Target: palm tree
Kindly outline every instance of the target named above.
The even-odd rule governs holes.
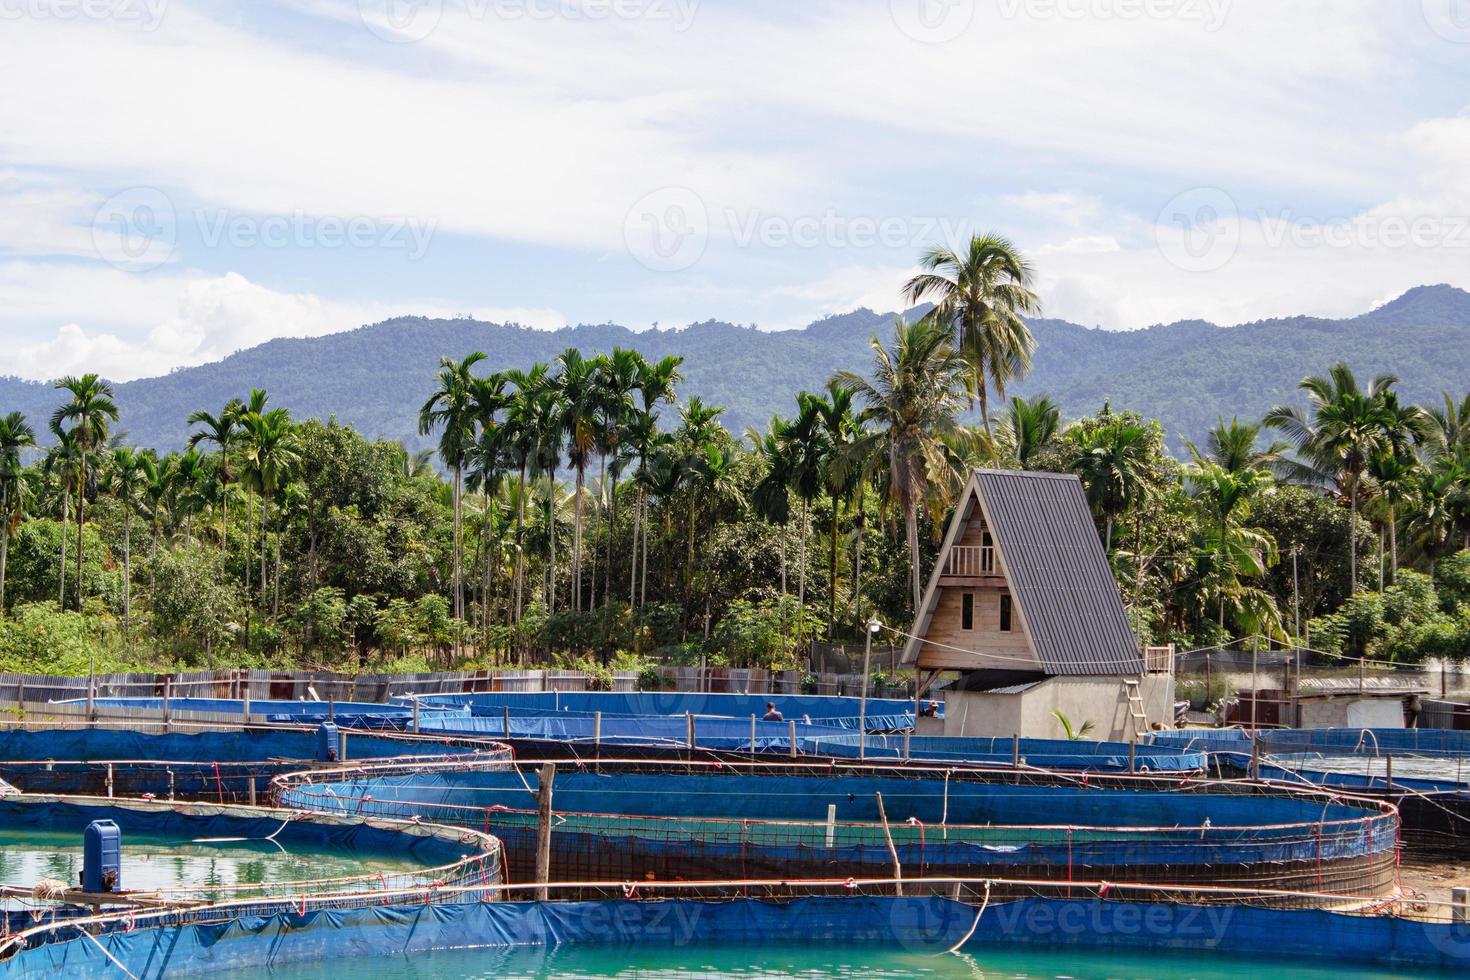
[[[861,425],[860,414],[854,410],[854,392],[829,382],[826,397],[816,397],[813,402],[820,430],[820,476],[831,505],[829,564],[829,632],[835,628],[838,566],[838,536],[842,503],[850,498],[860,481],[861,468],[852,458],[851,447],[857,439]]]
[[[1449,392],[1442,392],[1443,406],[1429,409],[1426,413],[1428,442],[1433,456],[1453,455],[1457,449],[1470,450],[1470,394],[1466,395],[1457,406]]]
[[[1390,548],[1390,579],[1396,579],[1398,568],[1398,521],[1403,505],[1412,495],[1419,466],[1413,456],[1388,451],[1377,453],[1370,459],[1367,472],[1371,479],[1373,492],[1385,509]]]
[[[1011,397],[998,440],[1001,446],[1024,471],[1034,468],[1040,453],[1051,445],[1062,429],[1060,408],[1049,397],[1044,396],[1029,400],[1018,397]]]
[[[617,485],[620,473],[627,460],[623,455],[623,447],[628,435],[629,424],[637,410],[633,397],[647,363],[638,351],[615,347],[610,355],[598,358],[596,383],[600,420],[598,435],[598,449],[601,469],[599,483],[606,496],[605,530],[607,563],[603,591],[605,596],[611,598],[613,527],[616,521]],[[592,606],[596,605],[596,561],[594,556]],[[608,483],[609,460],[612,464],[612,479]]]
[[[654,453],[661,445],[657,406],[661,403],[674,401],[676,385],[682,380],[679,368],[683,361],[682,357],[669,355],[654,363],[644,360],[639,369],[637,387],[641,405],[628,421],[628,439],[638,464],[636,476],[637,484],[632,547],[634,560],[630,572],[630,606],[641,605],[646,592],[647,569],[648,467]],[[642,583],[638,602],[634,603],[632,594],[638,582],[640,527],[642,535]]]
[[[1067,466],[1081,479],[1089,503],[1095,515],[1105,522],[1104,547],[1111,554],[1113,547],[1113,532],[1115,521],[1130,509],[1140,505],[1146,490],[1149,432],[1145,425],[1116,419],[1080,435]]]
[[[973,237],[961,253],[941,245],[930,249],[920,258],[922,273],[910,279],[904,289],[912,303],[931,299],[937,304],[928,317],[953,331],[960,354],[968,366],[968,383],[971,395],[979,401],[986,433],[990,435],[989,387],[1003,398],[1008,384],[1029,372],[1035,341],[1022,316],[1039,311],[1040,303],[1031,286],[1033,273],[1029,264],[1010,241],[993,233]]]
[[[597,387],[596,364],[584,358],[578,349],[569,348],[556,358],[559,371],[553,382],[559,401],[559,426],[566,440],[567,460],[575,474],[573,549],[571,568],[573,609],[582,609],[582,541],[586,468],[597,445],[597,439],[602,423]]]
[[[262,510],[260,526],[260,590],[263,598],[266,590],[266,540],[269,523],[269,504],[289,481],[292,473],[300,461],[299,446],[290,414],[285,408],[267,411],[249,411],[240,418],[244,434],[244,464],[251,491],[260,496]],[[254,544],[253,538],[247,536],[247,568],[251,561]],[[250,606],[247,601],[247,628]]]
[[[54,441],[43,460],[43,472],[48,476],[55,475],[61,494],[61,538],[59,552],[58,581],[58,608],[65,608],[66,551],[69,529],[71,493],[73,488],[81,493],[80,476],[83,453],[76,439],[71,432],[61,429],[54,419],[49,427]]]
[[[802,390],[797,397],[798,414],[785,429],[787,467],[792,490],[801,502],[801,514],[799,524],[800,547],[798,559],[798,605],[805,607],[808,540],[810,536],[810,506],[822,494],[822,475],[823,445],[818,397]]]
[[[548,367],[544,364],[536,364],[528,371],[513,369],[504,372],[505,382],[515,389],[507,402],[504,422],[501,427],[500,445],[507,464],[518,471],[519,477],[515,498],[516,518],[514,539],[515,557],[513,584],[516,623],[522,618],[523,604],[525,556],[524,528],[526,503],[528,494],[528,477],[538,476],[531,471],[538,458],[537,449],[544,436],[538,425],[537,399],[546,398]]]
[[[419,411],[419,433],[424,436],[441,429],[438,446],[440,459],[453,473],[453,499],[452,583],[454,617],[461,620],[464,616],[462,526],[463,469],[467,455],[474,443],[478,407],[475,401],[475,377],[471,370],[475,364],[487,357],[483,352],[473,352],[458,362],[446,356],[441,358],[436,387]],[[456,654],[459,641],[456,636]]]
[[[699,490],[713,491],[724,478],[725,470],[715,457],[728,447],[728,435],[718,419],[724,412],[724,407],[707,405],[697,396],[693,396],[680,409],[681,423],[676,435],[676,440],[684,455],[681,465],[692,488],[689,497],[689,531],[684,580],[684,594],[686,609],[692,583],[696,520]]]
[[[114,450],[108,471],[107,484],[108,490],[123,508],[123,582],[124,586],[123,627],[125,639],[129,632],[131,600],[131,519],[140,502],[147,478],[144,464],[147,457],[131,447],[123,446]]]
[[[746,434],[762,463],[762,475],[750,493],[750,504],[755,513],[763,520],[780,528],[780,569],[781,591],[783,597],[787,595],[786,528],[790,518],[791,464],[787,451],[789,444],[787,432],[791,422],[774,415],[763,433],[749,428]]]
[[[5,616],[4,592],[8,543],[13,524],[20,512],[21,488],[21,452],[35,445],[35,432],[21,412],[12,412],[0,418],[0,620]]]
[[[1279,471],[1290,445],[1282,440],[1273,440],[1265,449],[1257,448],[1264,424],[1241,423],[1237,416],[1227,423],[1220,416],[1216,425],[1207,434],[1203,450],[1192,442],[1186,440],[1185,444],[1197,464],[1211,462],[1231,473],[1239,473],[1249,469]]]
[[[218,448],[218,464],[215,472],[219,483],[221,510],[221,522],[220,551],[222,556],[227,549],[228,533],[228,486],[232,479],[229,463],[229,451],[239,430],[239,417],[244,409],[238,399],[231,399],[217,416],[203,410],[194,411],[187,419],[188,424],[203,427],[189,436],[189,447],[196,447],[205,442],[212,443]]]
[[[1385,398],[1397,380],[1393,375],[1379,375],[1364,390],[1348,366],[1339,362],[1325,375],[1310,376],[1299,383],[1299,388],[1308,394],[1311,412],[1310,416],[1297,406],[1278,406],[1266,414],[1265,425],[1282,431],[1298,450],[1298,471],[1326,482],[1334,482],[1348,502],[1351,518],[1349,535],[1351,593],[1357,593],[1357,511],[1363,476],[1373,455],[1393,446],[1391,432],[1398,418]]]
[[[1239,560],[1240,543],[1245,541],[1248,549],[1265,544],[1266,532],[1250,531],[1252,537],[1243,533],[1241,520],[1257,498],[1270,490],[1271,479],[1263,470],[1252,468],[1232,471],[1210,460],[1202,460],[1190,469],[1187,478],[1191,496],[1200,507],[1209,526],[1215,533],[1214,542],[1218,556],[1217,570],[1236,569],[1245,566],[1249,574],[1261,574],[1270,560],[1260,557],[1244,563]],[[1239,593],[1239,588],[1221,589],[1219,604],[1219,625],[1223,629],[1225,621],[1225,597],[1227,593]],[[1268,553],[1274,555],[1274,541],[1268,547]]]
[[[893,346],[887,349],[875,336],[869,343],[874,353],[874,377],[870,380],[850,372],[840,372],[833,378],[840,387],[853,391],[866,406],[876,431],[855,443],[852,451],[876,458],[880,453],[887,461],[889,492],[904,516],[910,563],[912,596],[915,610],[921,601],[920,560],[917,520],[918,504],[928,496],[933,485],[954,479],[943,437],[956,429],[955,416],[964,406],[965,388],[960,376],[966,365],[951,342],[951,331],[946,325],[926,319],[911,325],[900,319],[895,326]]]
[[[80,468],[77,499],[78,543],[76,560],[77,580],[77,610],[81,612],[83,596],[82,572],[84,553],[85,500],[88,474],[88,461],[91,454],[107,442],[109,424],[118,420],[119,412],[114,400],[114,391],[111,385],[101,380],[98,375],[89,373],[79,377],[67,376],[53,386],[70,394],[70,401],[53,411],[52,423],[57,429],[70,424],[67,430],[76,441],[80,454]]]

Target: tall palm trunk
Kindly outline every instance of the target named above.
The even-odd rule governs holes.
[[[572,575],[573,609],[578,611],[582,609],[581,580],[583,503],[585,482],[585,467],[580,464],[575,467],[576,477],[574,504],[574,536],[571,569]]]
[[[86,477],[86,462],[84,456],[81,463],[77,497],[78,506],[77,510],[78,522],[78,543],[76,551],[76,608],[78,612],[82,612],[83,594],[84,520]]]
[[[252,566],[254,558],[254,496],[247,486],[247,523],[244,547],[244,591],[245,631],[244,636],[246,649],[249,649],[252,617],[251,589],[252,573]]]
[[[646,606],[646,599],[648,568],[649,507],[650,503],[645,492],[643,503],[643,516],[642,521],[643,529],[639,603],[640,609]]]
[[[124,503],[124,592],[123,629],[125,641],[130,641],[131,570],[130,557],[130,532],[132,505],[130,500]],[[3,574],[0,574],[0,580],[3,580]]]
[[[864,502],[860,488],[858,511],[854,518],[855,545],[854,564],[853,611],[854,622],[861,624],[865,621],[862,615],[862,592],[861,588],[862,578],[863,534],[865,522]]]
[[[631,610],[636,610],[638,561],[639,533],[643,489],[641,485],[635,487],[634,511],[630,547],[630,577],[629,606]]]
[[[839,502],[836,493],[830,495],[832,507],[832,519],[830,533],[829,590],[829,640],[834,634],[836,619],[836,609],[838,585],[837,574],[838,551]]]
[[[1398,556],[1396,526],[1396,515],[1394,503],[1389,502],[1389,531],[1391,563],[1391,579],[1396,581],[1398,566]]]
[[[452,554],[452,587],[454,615],[456,619],[463,619],[462,532],[462,465],[455,463],[454,474],[452,511],[453,531]],[[456,625],[454,647],[455,655],[459,656],[461,651],[459,630]]]
[[[808,517],[808,502],[803,498],[800,534],[800,543],[798,577],[798,597],[799,605],[804,608],[805,604],[806,585],[807,541],[809,536]]]
[[[1347,489],[1350,507],[1350,525],[1348,534],[1350,549],[1350,595],[1356,595],[1358,590],[1357,579],[1356,496],[1356,476],[1349,476]]]
[[[69,529],[70,510],[69,505],[69,490],[63,481],[63,501],[61,529],[62,531],[60,549],[58,598],[59,609],[65,610],[65,584],[67,540]]]
[[[8,503],[9,489],[8,484],[0,484],[0,621],[5,617],[5,579],[9,532],[10,528],[10,515]]]
[[[523,582],[524,560],[523,535],[526,488],[527,464],[523,459],[520,466],[517,501],[515,541],[515,564],[513,574],[514,612],[514,622],[519,623],[522,617],[523,603]]]
[[[911,503],[905,510],[905,530],[910,556],[910,573],[914,615],[917,615],[922,599],[920,591],[920,563],[918,533],[915,505]]]
[[[548,582],[547,590],[548,600],[548,614],[554,614],[556,602],[556,533],[554,509],[555,495],[555,480],[554,473],[548,474],[547,495],[547,522],[549,541]]]

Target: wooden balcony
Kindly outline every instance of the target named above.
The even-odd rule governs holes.
[[[996,566],[994,548],[981,546],[954,546],[949,552],[941,576],[941,584],[977,583],[988,578],[1000,578],[1000,573]]]

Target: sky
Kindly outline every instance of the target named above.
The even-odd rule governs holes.
[[[214,360],[275,337],[321,335],[400,315],[461,316],[547,328],[583,322],[670,329],[710,318],[783,330],[860,307],[895,311],[922,250],[991,230],[1011,238],[1031,260],[1045,315],[1112,330],[1197,318],[1228,325],[1277,315],[1355,316],[1421,283],[1470,284],[1470,0],[176,0],[0,0],[0,373],[40,379],[92,370],[121,381]]]

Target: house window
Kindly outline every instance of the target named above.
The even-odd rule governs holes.
[[[1000,630],[1003,632],[1012,632],[1012,598],[1008,595],[1001,595],[999,601],[999,614]]]
[[[974,599],[975,597],[973,593],[966,593],[962,594],[961,625],[963,631],[972,631],[974,627]]]

